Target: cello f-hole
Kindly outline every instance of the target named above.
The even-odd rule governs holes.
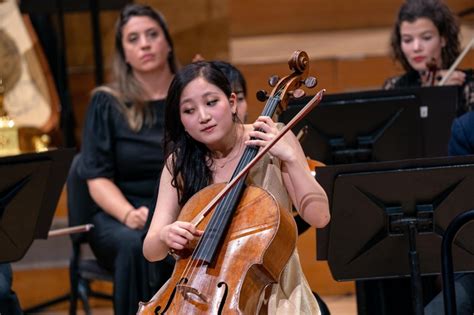
[[[223,282],[219,282],[217,286],[219,288],[223,286],[224,286],[224,293],[222,297],[221,302],[219,305],[218,314],[223,314],[223,312],[224,306],[227,298],[228,292],[228,288],[229,290],[227,283]]]

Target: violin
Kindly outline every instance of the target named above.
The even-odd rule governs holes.
[[[281,208],[272,195],[263,189],[255,186],[245,187],[245,176],[249,169],[269,150],[271,145],[280,139],[309,109],[297,116],[264,148],[246,147],[229,184],[214,184],[205,188],[193,196],[181,210],[178,220],[190,222],[205,232],[197,242],[178,252],[173,253],[177,260],[173,273],[170,279],[155,295],[148,303],[140,303],[138,314],[203,314],[256,313],[261,293],[269,285],[277,282],[282,271],[292,254],[296,244],[296,226],[290,211]],[[309,58],[305,52],[296,51],[288,63],[293,72],[277,82],[261,115],[272,116],[278,106],[285,106],[292,91],[302,85],[308,73]],[[305,108],[317,105],[323,96],[320,91]]]
[[[434,86],[435,84],[436,77],[436,73],[438,70],[438,69],[435,58],[433,58],[427,62],[426,65],[428,73],[427,74],[427,78],[428,86]]]

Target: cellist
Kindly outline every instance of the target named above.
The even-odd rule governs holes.
[[[177,73],[171,85],[166,103],[165,118],[165,138],[166,166],[162,171],[157,202],[151,225],[144,242],[144,255],[148,260],[153,261],[164,259],[170,250],[181,250],[190,242],[203,234],[190,223],[176,220],[182,207],[188,199],[201,189],[210,184],[229,181],[246,146],[263,146],[275,137],[278,130],[277,125],[268,117],[259,117],[254,124],[242,124],[236,116],[236,97],[223,73],[211,63],[201,61],[186,66]],[[306,221],[316,227],[324,227],[330,219],[327,197],[323,189],[309,173],[305,156],[295,136],[290,131],[270,150],[270,154],[254,167],[247,178],[248,183],[264,186],[281,204],[293,203]],[[278,284],[273,286],[266,297],[260,296],[260,313],[279,314],[319,314],[319,308],[302,271],[296,250],[286,266]]]

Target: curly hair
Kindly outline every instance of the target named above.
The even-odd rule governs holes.
[[[407,72],[414,70],[409,63],[404,54],[401,48],[401,42],[400,27],[403,21],[412,22],[419,18],[426,18],[432,21],[436,27],[441,37],[445,39],[446,43],[441,52],[442,63],[442,67],[446,69],[455,61],[460,52],[460,43],[459,36],[460,28],[456,17],[446,4],[440,0],[407,0],[400,8],[391,35],[391,46],[393,58],[399,62]]]

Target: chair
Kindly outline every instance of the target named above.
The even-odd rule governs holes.
[[[474,210],[470,210],[460,214],[454,218],[447,228],[443,237],[441,250],[442,258],[442,281],[444,304],[445,314],[449,315],[453,315],[457,314],[457,310],[455,294],[454,273],[452,250],[452,244],[457,234],[461,228],[474,219]]]
[[[81,256],[81,247],[87,243],[87,233],[71,234],[73,252],[70,262],[70,284],[71,288],[70,299],[70,315],[76,314],[77,308],[77,301],[78,297],[82,301],[84,310],[86,314],[90,314],[90,308],[88,298],[93,297],[111,300],[113,296],[91,290],[89,283],[94,280],[100,280],[113,282],[113,274],[107,270],[101,267],[95,259],[86,259]],[[95,206],[93,201],[90,197],[86,181],[80,178],[77,171],[81,155],[77,154],[74,158],[71,166],[67,180],[68,217],[70,226],[80,225],[89,223],[91,217]]]

